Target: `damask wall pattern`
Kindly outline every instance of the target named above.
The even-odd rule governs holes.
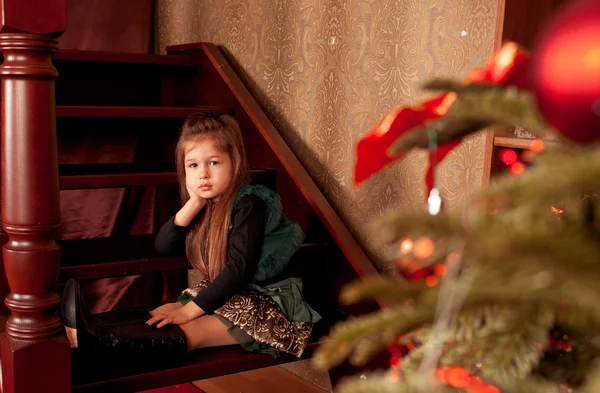
[[[424,178],[426,158],[425,153],[417,152],[373,177],[355,191],[352,186],[355,141],[393,107],[410,104],[428,97],[419,85],[433,76],[461,77],[474,67],[481,66],[493,51],[497,0],[157,0],[156,33],[157,51],[164,52],[167,45],[204,41],[220,44],[241,70],[245,81],[267,114],[362,245],[383,270],[387,270],[384,247],[377,243],[376,229],[366,224],[390,210],[420,207],[425,201]],[[484,136],[480,135],[469,139],[447,157],[438,170],[446,203],[450,209],[464,209],[466,197],[481,187],[483,170]]]

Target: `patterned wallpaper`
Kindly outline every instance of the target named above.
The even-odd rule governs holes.
[[[378,244],[375,227],[365,224],[389,210],[419,207],[424,203],[424,153],[416,153],[374,177],[357,190],[353,189],[351,176],[354,163],[354,145],[357,139],[393,107],[412,103],[426,97],[418,85],[434,76],[461,77],[474,67],[480,66],[493,52],[497,0],[157,0],[157,50],[163,53],[167,45],[203,41],[219,44],[242,68],[245,81],[272,121],[360,242],[382,269],[386,271],[384,247]],[[467,197],[481,186],[484,136],[477,136],[467,141],[444,161],[439,170],[446,204],[451,208],[462,208]]]
[[[383,270],[387,270],[384,247],[377,243],[376,229],[366,224],[390,210],[422,207],[425,199],[424,179],[426,155],[419,151],[375,176],[358,189],[353,189],[351,176],[354,163],[354,143],[393,107],[412,103],[427,97],[418,86],[433,76],[461,77],[473,68],[481,65],[493,52],[497,0],[157,0],[156,25],[157,51],[163,53],[167,45],[204,41],[213,42],[221,46],[243,71],[243,78],[267,114],[362,245]],[[463,209],[468,196],[481,187],[485,137],[479,135],[469,139],[447,157],[438,170],[446,205],[452,209]]]

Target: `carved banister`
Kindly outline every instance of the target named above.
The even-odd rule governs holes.
[[[66,28],[66,0],[3,0],[1,4],[0,50],[4,58],[0,67],[1,89],[1,193],[2,227],[8,238],[2,249],[3,263],[10,291],[4,302],[11,312],[0,339],[2,374],[2,391],[6,393],[65,392],[70,391],[70,351],[61,320],[56,313],[60,298],[55,289],[60,263],[60,247],[54,238],[54,232],[60,223],[56,130],[55,81],[58,74],[52,62],[52,55],[58,48],[57,38]]]
[[[53,311],[60,301],[59,295],[53,292],[60,263],[60,247],[51,235],[60,223],[56,137],[56,124],[54,102],[54,79],[58,76],[51,60],[51,53],[57,49],[57,41],[46,36],[11,33],[0,35],[0,49],[5,57],[0,69],[2,100],[2,188],[2,209],[3,229],[8,235],[8,241],[3,248],[3,258],[8,281],[11,291],[5,302],[12,313],[6,324],[6,333],[12,338],[24,340],[37,340],[57,335],[62,327],[60,319]]]

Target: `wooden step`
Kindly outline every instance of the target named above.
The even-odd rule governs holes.
[[[102,63],[111,63],[130,64],[167,66],[186,67],[198,67],[198,60],[192,56],[180,55],[164,55],[142,54],[119,53],[113,52],[91,51],[69,50],[61,49],[54,54],[53,61],[68,61],[79,62]]]
[[[168,256],[162,255],[155,251],[154,244],[155,234],[148,235],[136,235],[124,237],[115,237],[69,240],[61,241],[62,251],[61,266],[59,276],[59,282],[66,282],[69,278],[82,279],[92,279],[144,274],[164,271],[185,270],[190,268],[187,260],[183,254]],[[300,247],[297,256],[303,260],[316,255],[320,249],[318,244],[306,243]]]
[[[299,368],[295,367],[289,369],[285,366],[276,366],[247,371],[231,375],[226,375],[199,381],[194,381],[189,385],[175,385],[182,390],[175,393],[227,393],[231,392],[236,393],[281,393],[281,386],[285,386],[285,393],[328,393],[332,392],[329,375],[325,372],[312,371],[310,365],[300,366]],[[185,389],[189,387],[189,392]],[[195,388],[200,390],[192,390]]]
[[[184,359],[170,365],[163,364],[139,365],[129,363],[124,365],[117,359],[100,354],[87,352],[79,348],[71,349],[72,385],[72,391],[80,393],[133,393],[177,384],[190,381],[199,380],[292,362],[300,359],[290,354],[282,354],[277,357],[267,354],[250,353],[238,345],[207,348],[194,351],[187,354]],[[310,342],[305,350],[301,359],[309,359],[319,346],[319,341],[336,321],[324,318],[315,325]],[[0,333],[4,333],[6,322],[9,316],[0,316]]]
[[[68,176],[61,176],[59,182],[60,190],[87,189],[113,188],[128,187],[153,186],[164,185],[178,185],[176,173],[172,172],[169,173],[165,172],[163,173],[142,173],[120,174],[92,175]]]
[[[80,165],[60,165],[59,170],[60,175],[59,182],[60,190],[113,188],[173,185],[178,185],[176,172],[172,171],[163,171],[155,166],[148,166],[144,167],[132,164],[84,164]],[[262,184],[270,187],[275,185],[275,171],[268,169],[250,169],[251,182],[254,184]]]
[[[234,111],[229,108],[210,106],[177,107],[147,106],[84,106],[62,105],[57,105],[56,110],[56,116],[66,118],[184,118],[191,114],[199,112],[213,112],[220,115],[225,114],[233,115]]]
[[[61,266],[76,266],[115,262],[126,260],[158,258],[163,256],[154,250],[154,239],[157,234],[144,234],[142,235],[135,235],[114,237],[92,238],[83,239],[63,240],[57,241],[62,245],[61,258]],[[309,250],[315,251],[316,244],[307,242],[301,246],[302,253]],[[184,256],[182,254],[175,256]]]
[[[172,257],[148,258],[128,260],[122,261],[80,265],[81,266],[64,266],[60,268],[58,282],[65,283],[72,278],[80,280],[87,279],[95,279],[117,277],[154,273],[167,271],[186,270],[191,268],[185,256],[178,256]]]
[[[205,348],[188,353],[182,361],[169,365],[137,365],[130,362],[124,367],[114,358],[103,359],[96,355],[87,353],[78,349],[72,349],[72,360],[73,392],[84,393],[133,393],[191,381],[204,379],[296,361],[301,359],[289,354],[283,354],[277,357],[267,354],[250,353],[237,345],[221,347]],[[319,345],[318,338],[322,336],[321,331],[326,331],[325,321],[319,321],[315,327],[314,338],[303,353],[302,359],[310,358]]]
[[[161,255],[154,250],[154,242],[155,234],[147,234],[143,235],[133,235],[129,236],[63,240],[58,241],[62,245],[61,258],[61,267],[70,266],[78,266],[139,259],[161,258]]]
[[[267,354],[250,353],[238,346],[231,346],[201,349],[190,352],[182,359],[177,359],[168,363],[163,362],[159,364],[156,359],[143,362],[122,361],[114,356],[90,353],[81,348],[73,349],[72,356],[73,392],[98,393],[102,392],[121,393],[131,393],[191,381],[200,380],[300,360],[293,355],[283,354],[277,357]],[[309,359],[318,347],[321,340],[335,323],[348,317],[330,305],[318,304],[322,297],[321,287],[310,281],[312,269],[308,266],[303,275],[305,300],[321,313],[322,320],[315,324],[308,346],[303,353],[302,359]],[[324,256],[323,247],[316,245],[304,245],[299,252],[301,260],[316,267],[320,263],[319,256]]]

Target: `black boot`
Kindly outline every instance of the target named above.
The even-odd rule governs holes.
[[[88,313],[79,285],[75,279],[69,279],[64,291],[61,305],[62,315],[72,347],[77,347],[84,351],[91,351],[112,354],[121,357],[139,357],[147,360],[151,359],[170,360],[176,361],[183,358],[187,351],[187,342],[183,331],[178,325],[168,325],[159,329],[154,326],[146,326],[146,321],[151,318],[149,312],[141,308],[133,308],[106,312],[92,315]]]

